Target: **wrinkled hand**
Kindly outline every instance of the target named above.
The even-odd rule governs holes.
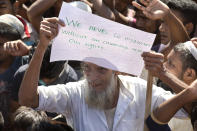
[[[20,40],[15,40],[17,41],[11,41],[4,43],[3,49],[5,49],[3,50],[13,56],[23,56],[28,54],[30,49],[31,49],[31,46],[27,46],[24,42]]]
[[[145,65],[145,68],[150,71],[153,76],[159,77],[160,75],[160,73],[162,73],[166,71],[165,67],[163,63],[164,63],[164,55],[160,53],[152,52],[144,52],[142,55]]]
[[[41,22],[40,29],[40,43],[46,47],[49,45],[50,41],[56,37],[58,33],[58,25],[65,26],[64,22],[63,22],[57,18],[53,17],[54,18],[46,18]]]
[[[159,0],[140,0],[140,2],[144,5],[141,5],[138,3],[134,1],[132,3],[134,6],[140,10],[142,10],[146,17],[148,17],[150,19],[156,20],[160,19],[164,19],[167,14],[168,14],[170,10],[168,6]]]

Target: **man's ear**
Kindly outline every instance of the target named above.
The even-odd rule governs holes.
[[[185,23],[185,27],[189,35],[191,34],[194,29],[194,27],[193,23],[190,22],[186,24]]]
[[[187,84],[191,84],[197,77],[197,74],[195,70],[191,68],[187,68],[183,75],[183,79]]]

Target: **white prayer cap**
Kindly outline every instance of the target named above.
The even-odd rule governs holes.
[[[193,41],[189,41],[184,43],[185,47],[189,50],[196,60],[197,60],[197,49],[193,43],[191,42]]]
[[[88,12],[92,13],[92,8],[91,10],[90,6],[83,2],[79,1],[76,1],[68,3],[73,6]]]

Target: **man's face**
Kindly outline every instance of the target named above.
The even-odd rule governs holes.
[[[151,20],[146,17],[143,13],[142,11],[136,11],[136,17],[135,15],[136,21],[136,25],[137,29],[139,29],[147,32],[154,33],[155,33],[158,27],[157,26],[157,22],[155,20]]]
[[[88,85],[95,89],[95,90],[99,92],[100,91],[105,90],[105,89],[108,85],[111,79],[113,72],[114,71],[101,67],[96,65],[88,62],[84,62],[83,68],[85,76],[88,82]]]
[[[181,80],[183,80],[183,69],[182,71],[183,64],[180,57],[179,53],[175,53],[173,49],[169,54],[167,58],[167,61],[163,64],[165,64],[167,70]]]
[[[117,77],[113,71],[96,65],[88,62],[85,62],[83,66],[83,68],[87,84],[86,83],[85,90],[85,97],[87,104],[96,108],[106,108],[106,106],[113,104],[114,100],[114,95],[117,88]]]
[[[13,14],[14,13],[13,10],[10,0],[0,0],[0,15],[9,14]]]
[[[159,27],[160,35],[161,43],[167,45],[169,42],[171,38],[170,37],[170,33],[168,27],[169,26],[165,23],[163,21]]]
[[[159,28],[160,33],[161,37],[161,43],[164,44],[168,44],[171,38],[170,36],[170,32],[167,24],[163,22],[162,22]],[[171,10],[180,21],[184,23],[185,21],[180,11],[172,9]]]

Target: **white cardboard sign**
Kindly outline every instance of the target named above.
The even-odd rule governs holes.
[[[138,30],[109,20],[90,13],[77,8],[72,6],[67,3],[63,3],[60,13],[59,18],[65,22],[66,26],[64,27],[60,27],[59,33],[57,37],[53,41],[51,56],[51,61],[66,60],[75,60],[91,62],[100,66],[114,70],[131,74],[139,76],[141,72],[144,65],[144,62],[141,56],[142,52],[149,51],[154,41],[156,35]]]

